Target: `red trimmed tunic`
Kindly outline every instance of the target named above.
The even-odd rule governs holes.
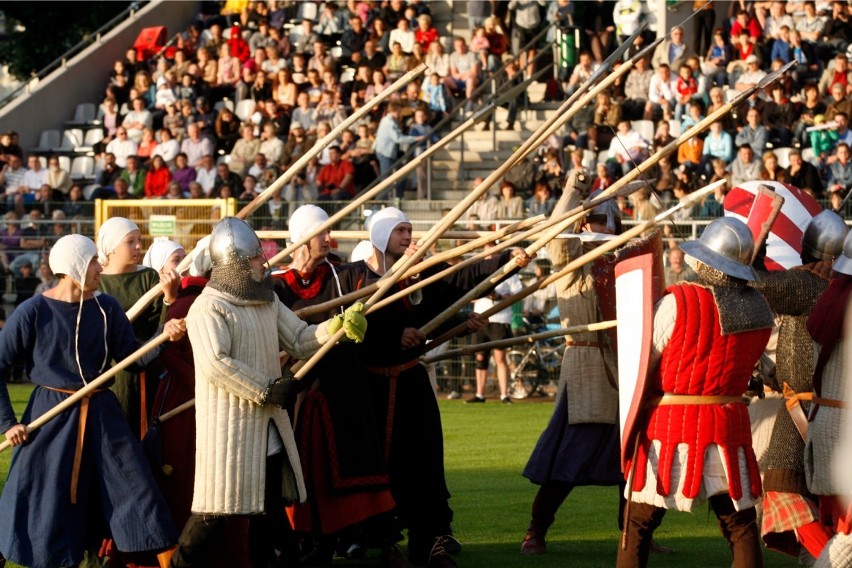
[[[677,317],[670,340],[662,352],[662,359],[650,378],[649,388],[654,392],[687,395],[736,396],[745,392],[754,365],[764,350],[771,332],[769,328],[725,335],[721,332],[718,309],[711,291],[699,285],[683,283],[669,288],[676,301]],[[753,497],[761,495],[760,473],[752,446],[749,416],[744,403],[657,406],[648,411],[647,423],[641,436],[636,458],[634,490],[639,491],[646,485],[648,455],[652,440],[660,441],[657,493],[668,496],[673,492],[671,471],[678,445],[683,443],[689,446],[688,458],[684,466],[685,482],[682,496],[692,499],[698,497],[701,487],[706,449],[711,443],[721,447],[725,456],[730,496],[737,501],[744,495],[739,475],[731,473],[739,471],[738,449],[744,450]]]

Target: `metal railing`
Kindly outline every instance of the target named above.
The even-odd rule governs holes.
[[[19,96],[30,93],[32,89],[43,79],[55,70],[65,67],[68,61],[91,45],[100,41],[102,36],[136,13],[142,5],[150,0],[136,0],[126,9],[93,32],[85,34],[79,42],[56,59],[40,70],[32,73],[30,78],[22,83],[18,88],[12,91],[0,101],[0,109],[8,105]]]

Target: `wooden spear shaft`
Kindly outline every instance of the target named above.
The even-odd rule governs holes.
[[[572,326],[544,332],[467,346],[458,349],[450,350],[435,356],[421,358],[422,363],[428,364],[447,359],[491,349],[500,349],[524,343],[531,343],[541,340],[587,332],[593,332],[612,328],[617,325],[616,319],[589,324]],[[426,344],[427,348],[432,344]]]
[[[501,238],[518,230],[535,225],[544,220],[544,215],[539,215],[496,231],[494,237],[484,237],[427,258],[417,265],[406,271],[402,278],[409,278],[433,266],[462,255],[472,250],[479,248],[492,241]],[[339,306],[346,305],[372,294],[379,288],[378,283],[375,282],[362,288],[322,303],[306,307],[294,312],[297,316],[302,318],[326,312]]]
[[[459,219],[463,213],[503,176],[506,171],[514,164],[518,156],[537,144],[541,133],[545,131],[554,122],[561,117],[558,111],[554,116],[543,123],[532,137],[526,140],[518,150],[507,161],[491,174],[460,202],[431,230],[429,235],[417,242],[418,250],[411,256],[403,255],[379,281],[379,289],[365,302],[366,313],[370,313],[372,306],[381,299],[390,288],[395,285],[402,275],[422,258],[435,241]],[[296,364],[295,378],[301,379],[326,354],[343,335],[342,329],[336,333],[316,352],[312,358],[303,364]]]
[[[536,291],[556,281],[606,253],[615,249],[653,227],[658,223],[682,208],[691,207],[727,181],[719,180],[689,195],[673,207],[661,213],[654,218],[637,225],[620,235],[603,243],[599,246],[568,263],[560,270],[547,277],[539,278],[536,282],[517,293],[507,297],[479,315],[487,318],[511,306]],[[443,334],[428,344],[428,349],[432,349],[462,333],[467,329],[467,323],[464,322]]]
[[[452,230],[447,232],[441,237],[445,239],[470,240],[486,238],[492,241],[498,238],[497,231],[480,231]],[[337,240],[369,240],[369,231],[365,230],[333,230],[330,234],[331,238]],[[286,230],[279,231],[256,231],[257,236],[261,239],[267,239],[280,240],[289,239],[291,235],[290,231]],[[416,230],[412,232],[412,238],[419,239],[427,235],[429,231],[421,230]]]
[[[120,372],[128,367],[141,357],[170,339],[168,334],[164,332],[159,335],[135,351],[127,357],[74,393],[26,426],[27,434],[35,431],[72,406],[98,389]],[[12,445],[7,439],[0,446],[0,453]]]
[[[412,80],[423,73],[428,68],[424,63],[411,70],[345,120],[328,134],[313,145],[311,149],[302,156],[295,162],[274,182],[239,211],[236,216],[244,220],[254,212],[287,184],[320,153],[346,130],[377,106]],[[129,320],[134,321],[142,311],[162,293],[162,287],[157,285],[142,296],[137,301],[126,313]],[[179,265],[177,269],[180,273],[190,266],[191,259],[188,254]]]
[[[452,141],[463,132],[470,128],[479,118],[478,116],[471,116],[452,131],[433,144],[417,157],[396,170],[374,187],[359,195],[334,214],[327,220],[307,233],[300,241],[287,246],[269,260],[270,265],[275,265],[316,236],[329,229],[337,222],[369,200],[375,197],[406,176],[423,162]]]

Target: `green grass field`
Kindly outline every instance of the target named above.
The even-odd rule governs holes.
[[[440,400],[443,415],[448,483],[453,496],[451,504],[455,512],[454,530],[465,547],[458,561],[461,568],[503,568],[526,567],[543,568],[572,566],[590,568],[614,566],[618,535],[616,519],[618,501],[615,487],[579,488],[568,497],[548,535],[548,553],[539,557],[523,557],[518,550],[528,522],[530,505],[537,489],[520,474],[537,439],[550,417],[553,403],[524,401],[508,406],[491,399],[484,405],[466,405],[460,400]],[[652,555],[651,567],[681,567],[685,565],[726,568],[731,565],[729,551],[717,528],[715,516],[704,506],[692,514],[670,512],[655,535],[659,542],[676,550],[669,556]],[[765,566],[774,568],[798,566],[794,559],[767,550],[765,557]],[[20,417],[30,390],[27,386],[10,385],[10,392]],[[0,478],[5,479],[11,453],[7,451],[0,454]],[[334,565],[356,565],[338,559]],[[379,565],[375,562],[360,565]]]

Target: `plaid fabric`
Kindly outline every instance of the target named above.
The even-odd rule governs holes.
[[[781,533],[794,530],[818,519],[816,504],[799,494],[768,491],[763,496],[763,516],[761,530],[762,536],[771,533]]]

